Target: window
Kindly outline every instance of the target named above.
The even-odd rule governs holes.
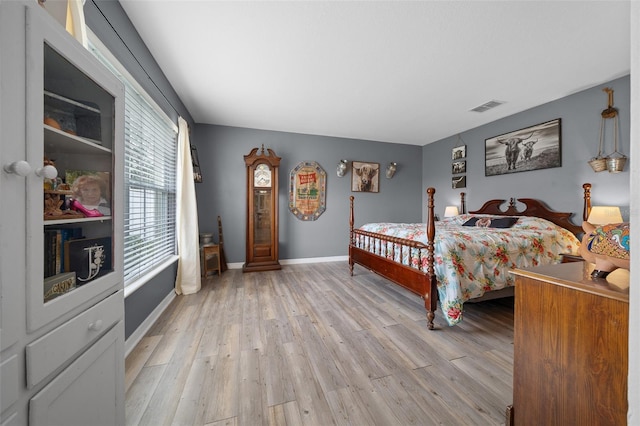
[[[94,37],[90,37],[89,50],[115,74],[125,85],[125,97],[124,204],[124,286],[129,285],[143,278],[155,268],[176,254],[176,201],[177,127],[135,81],[110,53]]]

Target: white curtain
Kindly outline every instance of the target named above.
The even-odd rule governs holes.
[[[199,237],[197,206],[195,191],[195,184],[193,176],[193,168],[187,122],[179,116],[178,147],[177,206],[176,214],[177,224],[177,239],[179,260],[175,288],[176,294],[192,294],[198,292],[201,287]]]
[[[69,0],[67,9],[66,30],[72,35],[86,48],[88,47],[87,36],[83,7],[84,5],[84,0]]]
[[[87,49],[87,35],[83,8],[85,0],[39,0],[39,4],[43,7],[73,36]]]

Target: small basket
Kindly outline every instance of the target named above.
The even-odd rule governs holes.
[[[606,162],[607,170],[611,173],[618,173],[623,171],[625,165],[628,158],[622,154],[620,154],[617,151],[607,157]],[[615,154],[618,154],[618,156],[614,157]]]
[[[606,158],[600,156],[592,158],[588,163],[592,168],[594,172],[600,172],[606,170],[607,170],[607,158]]]

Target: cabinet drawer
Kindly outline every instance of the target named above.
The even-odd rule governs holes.
[[[27,385],[30,389],[73,357],[123,318],[123,291],[120,290],[67,322],[26,346],[26,358]]]
[[[68,425],[87,425],[120,426],[125,424],[124,395],[124,326],[122,320],[108,331],[35,395],[29,401],[29,426]]]
[[[19,399],[19,390],[20,386],[19,375],[20,367],[18,362],[18,358],[15,354],[0,363],[0,376],[2,379],[0,382],[0,405],[2,414],[3,412]]]

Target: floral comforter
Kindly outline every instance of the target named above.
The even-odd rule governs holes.
[[[491,228],[472,226],[462,226],[462,224],[473,217],[492,217],[487,215],[474,215],[464,214],[436,222],[436,234],[434,244],[434,268],[438,283],[439,300],[445,317],[449,325],[454,325],[461,321],[463,304],[467,300],[481,296],[486,292],[514,285],[514,277],[507,272],[513,268],[523,268],[559,262],[562,253],[576,253],[580,243],[576,237],[569,231],[541,218],[521,216],[511,228]],[[370,223],[359,228],[368,231],[427,243],[426,228],[425,224]],[[416,268],[421,261],[423,270],[427,271],[427,261],[426,250],[419,257],[416,248],[410,254],[409,250],[403,250],[403,259],[399,259],[399,251],[395,250],[396,261]],[[381,255],[392,258],[391,249],[387,250],[382,246]],[[359,247],[373,251],[374,247]]]

